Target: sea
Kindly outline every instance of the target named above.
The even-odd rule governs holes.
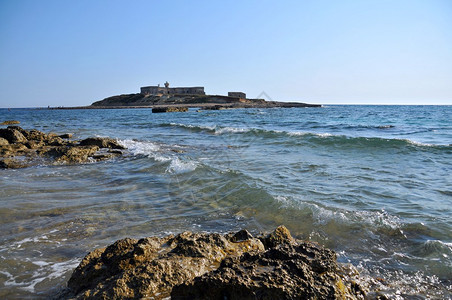
[[[65,286],[73,270],[88,252],[126,237],[162,236],[188,231],[221,233],[246,229],[253,234],[270,231],[283,223],[295,237],[318,243],[336,251],[339,262],[353,267],[377,289],[392,299],[452,299],[452,106],[401,106],[328,105],[318,108],[238,109],[202,112],[193,107],[187,112],[153,114],[150,109],[0,109],[0,120],[19,120],[21,128],[60,133],[73,133],[76,140],[94,136],[117,138],[127,149],[122,158],[76,165],[42,165],[21,169],[0,169],[0,299],[46,299],[57,295]]]

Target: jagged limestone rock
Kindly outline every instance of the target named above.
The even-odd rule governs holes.
[[[165,299],[171,296],[171,299],[358,299],[364,299],[364,294],[360,288],[341,277],[335,253],[316,244],[295,240],[283,225],[270,234],[256,238],[245,230],[229,234],[184,232],[175,236],[171,235],[163,238],[151,237],[138,240],[128,238],[120,240],[105,248],[97,249],[87,255],[73,273],[68,283],[68,288],[60,298],[91,299]]]
[[[21,168],[34,165],[39,163],[44,164],[64,163],[68,164],[81,163],[108,159],[119,156],[123,154],[121,150],[125,148],[115,140],[110,138],[88,138],[80,142],[68,140],[73,134],[68,134],[58,135],[54,133],[46,134],[37,130],[32,130],[28,131],[16,126],[9,126],[5,129],[0,129],[0,168]],[[105,148],[104,153],[98,151],[102,148]]]

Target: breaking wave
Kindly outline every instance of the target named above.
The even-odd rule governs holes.
[[[352,147],[393,148],[410,147],[421,148],[432,148],[442,150],[452,150],[452,144],[447,144],[443,145],[439,144],[422,143],[414,140],[399,138],[368,137],[362,136],[350,136],[339,134],[334,134],[326,132],[295,131],[279,130],[272,130],[256,128],[236,127],[211,125],[197,125],[174,123],[166,123],[159,125],[163,127],[173,127],[200,133],[204,132],[210,134],[219,135],[236,134],[252,136],[255,138],[268,139],[273,139],[288,138],[285,142],[289,144],[291,143],[298,144],[303,142],[315,145],[342,147]],[[375,128],[385,129],[393,128],[393,125],[382,125]]]

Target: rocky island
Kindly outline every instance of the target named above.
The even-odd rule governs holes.
[[[207,95],[204,91],[204,87],[178,87],[170,88],[167,81],[163,87],[159,87],[161,85],[141,87],[140,93],[124,94],[109,97],[93,103],[90,106],[78,107],[73,108],[93,109],[106,108],[153,108],[157,112],[178,112],[187,111],[188,108],[193,107],[203,109],[215,109],[213,110],[232,108],[267,108],[284,107],[288,108],[295,107],[321,107],[321,105],[296,102],[289,102],[267,101],[263,99],[251,99],[247,98],[245,93],[241,92],[229,92],[227,96],[223,95]]]

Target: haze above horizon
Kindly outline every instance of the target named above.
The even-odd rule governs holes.
[[[168,80],[172,86],[204,86],[207,94],[225,94],[229,91],[244,91],[249,98],[256,98],[264,92],[274,100],[329,104],[452,104],[452,0],[350,1],[286,1],[282,4],[271,1],[245,1],[235,4],[224,1],[57,1],[23,1],[0,1],[0,107],[83,106],[116,94],[138,93],[141,86],[162,84]]]

